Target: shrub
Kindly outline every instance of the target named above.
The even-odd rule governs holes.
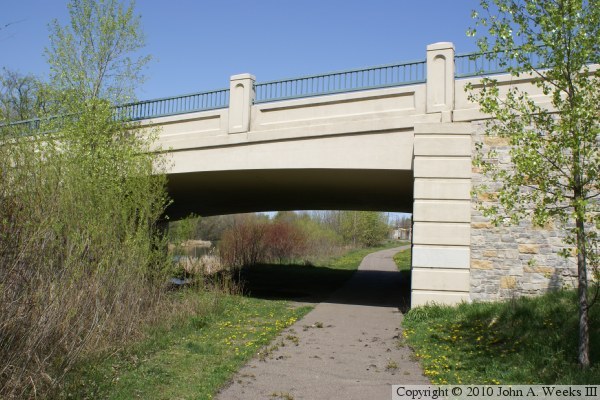
[[[267,253],[264,239],[267,221],[261,220],[256,215],[241,215],[236,217],[232,226],[224,231],[223,235],[219,244],[219,249],[222,261],[226,265],[232,268],[237,269],[246,266],[253,265],[266,260]]]
[[[75,118],[62,121],[60,126],[50,124],[41,128],[54,133],[45,136],[16,138],[0,131],[0,398],[44,397],[48,392],[58,387],[64,374],[85,351],[119,343],[136,334],[139,324],[156,303],[164,280],[165,257],[163,244],[157,235],[157,222],[165,208],[165,177],[153,174],[156,160],[147,152],[151,139],[141,137],[114,120],[109,103],[92,102]]]
[[[222,260],[224,264],[234,269],[266,262],[284,262],[299,259],[305,256],[307,249],[307,237],[304,231],[296,224],[287,220],[277,219],[273,221],[254,215],[249,214],[236,216],[231,227],[225,230],[219,244],[219,248]]]
[[[304,232],[296,225],[289,222],[276,220],[266,226],[264,238],[264,244],[266,252],[265,257],[268,261],[273,261],[282,263],[303,257],[306,253],[307,247],[307,238]]]

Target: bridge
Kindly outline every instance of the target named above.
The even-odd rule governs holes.
[[[228,88],[174,97],[138,102],[117,107],[118,112],[128,119],[139,120],[143,127],[161,129],[155,151],[166,154],[168,161],[168,188],[173,201],[168,215],[176,219],[194,213],[205,215],[278,210],[348,209],[404,212],[413,213],[412,286],[412,306],[433,302],[450,304],[477,299],[496,299],[546,290],[572,272],[572,266],[564,265],[554,241],[556,233],[524,228],[496,230],[482,217],[473,205],[471,192],[472,182],[484,179],[471,163],[475,140],[482,140],[483,122],[487,117],[468,98],[465,87],[481,87],[481,74],[494,74],[502,91],[513,85],[523,87],[536,102],[543,104],[551,102],[532,82],[534,77],[525,75],[515,78],[481,54],[456,54],[452,43],[442,42],[427,46],[425,59],[421,60],[268,82],[257,82],[250,73],[231,76]],[[529,265],[528,260],[541,261],[539,266]]]
[[[406,212],[413,213],[412,306],[432,301],[449,304],[485,297],[476,294],[482,284],[481,274],[490,274],[493,262],[472,251],[472,241],[481,222],[472,220],[478,214],[471,202],[472,180],[477,172],[472,169],[473,136],[481,131],[481,120],[486,118],[468,98],[465,88],[468,83],[479,86],[482,69],[487,74],[495,73],[501,87],[516,85],[526,86],[531,97],[542,103],[550,101],[531,82],[532,76],[512,77],[487,62],[483,55],[455,54],[454,44],[442,42],[427,46],[425,60],[259,83],[249,74],[233,75],[226,89],[123,105],[120,111],[150,127],[161,127],[157,151],[167,152],[169,159],[169,190],[174,202],[168,213],[176,218],[194,212],[202,215],[277,210],[320,209],[348,209]],[[504,286],[500,275],[493,284],[500,294]]]

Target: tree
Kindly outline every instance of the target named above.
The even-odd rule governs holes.
[[[341,233],[345,240],[355,246],[359,245],[371,247],[380,243],[387,238],[389,230],[385,214],[380,212],[342,211],[340,215],[340,219]]]
[[[157,225],[165,210],[166,196],[166,177],[160,173],[162,160],[152,152],[154,135],[132,123],[125,124],[115,118],[114,103],[122,93],[122,88],[131,89],[139,77],[131,67],[129,53],[138,47],[133,41],[139,26],[131,8],[125,10],[113,0],[73,0],[69,5],[72,17],[70,28],[54,25],[48,58],[52,65],[52,110],[72,113],[68,118],[42,118],[38,121],[44,134],[35,134],[25,138],[15,137],[11,126],[0,125],[0,398],[54,397],[65,374],[82,356],[105,346],[115,347],[127,340],[156,308],[170,265]]]
[[[485,174],[499,184],[497,203],[482,205],[483,213],[497,223],[513,223],[526,218],[541,227],[551,221],[557,222],[567,233],[566,243],[576,255],[578,276],[579,338],[578,360],[581,367],[589,367],[589,342],[588,309],[592,303],[588,297],[588,269],[597,274],[598,264],[598,231],[600,227],[599,199],[600,153],[599,149],[600,77],[598,70],[589,66],[600,62],[600,6],[596,0],[480,0],[482,13],[472,12],[477,25],[467,33],[476,37],[478,27],[488,32],[477,40],[479,48],[490,59],[496,60],[514,76],[530,75],[535,79],[533,83],[551,100],[550,107],[538,104],[523,90],[513,87],[502,97],[496,80],[488,77],[482,80],[483,88],[477,91],[471,87],[471,99],[479,103],[482,111],[492,117],[486,124],[486,134],[507,139],[510,145],[510,165],[507,169],[493,162],[495,154],[480,150],[475,161]],[[568,247],[561,254],[567,258],[571,253]]]
[[[64,94],[71,94],[75,101],[84,102],[88,100],[102,98],[117,104],[132,100],[135,87],[143,81],[142,70],[150,60],[149,56],[135,56],[144,46],[145,39],[140,27],[140,17],[134,14],[134,0],[124,6],[119,0],[71,0],[68,6],[71,23],[67,26],[61,26],[56,19],[51,24],[50,47],[46,49],[46,55],[51,71],[51,79],[53,86]]]
[[[45,85],[32,75],[23,75],[11,70],[4,68],[0,77],[0,123],[9,122],[21,121],[37,117],[45,109]]]

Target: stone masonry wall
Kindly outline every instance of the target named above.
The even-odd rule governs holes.
[[[566,260],[557,253],[565,246],[561,238],[562,232],[553,226],[538,228],[525,221],[513,226],[494,227],[489,221],[477,208],[477,202],[487,202],[494,201],[493,189],[499,186],[484,176],[473,166],[472,181],[473,188],[484,183],[491,188],[492,193],[480,194],[478,198],[472,198],[471,222],[471,299],[475,301],[500,300],[518,296],[539,294],[552,289],[576,286],[577,268],[574,257]],[[495,149],[499,155],[495,161],[502,165],[508,165],[508,146],[506,141],[500,138],[488,137],[484,136],[484,123],[474,123],[473,147],[478,142],[483,142],[483,150]]]

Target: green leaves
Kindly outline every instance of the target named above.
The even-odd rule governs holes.
[[[598,118],[599,82],[598,73],[587,73],[583,63],[598,45],[598,36],[593,39],[580,33],[590,30],[586,22],[597,20],[599,12],[584,1],[571,0],[558,2],[540,1],[526,2],[525,7],[518,7],[521,2],[510,0],[494,0],[495,14],[488,31],[493,41],[493,49],[503,51],[493,55],[508,63],[511,58],[519,62],[512,72],[516,77],[522,72],[530,72],[538,79],[533,83],[552,99],[550,106],[536,103],[526,91],[511,87],[502,95],[495,79],[482,78],[483,87],[477,91],[469,86],[471,100],[479,103],[482,111],[494,118],[487,122],[486,135],[508,139],[510,168],[489,161],[494,159],[494,154],[488,149],[476,159],[487,175],[501,184],[499,200],[504,213],[523,217],[528,214],[527,209],[533,209],[531,216],[534,222],[544,224],[551,217],[562,219],[574,218],[584,209],[597,210],[597,202],[580,203],[580,198],[598,198]],[[552,68],[546,70],[536,70],[526,59],[532,53]],[[517,38],[524,44],[522,49],[508,47],[516,43]],[[485,1],[484,10],[491,10],[490,2]],[[475,13],[473,17],[481,23],[481,18]],[[546,47],[536,46],[541,41]],[[515,32],[512,26],[520,26]]]
[[[383,213],[377,212],[342,211],[340,214],[341,221],[341,231],[342,235],[346,241],[355,245],[370,246],[374,246],[379,244],[386,239],[389,229]]]
[[[479,104],[481,111],[489,115],[483,144],[478,146],[475,163],[490,182],[494,182],[498,199],[481,196],[480,209],[495,223],[515,223],[527,218],[536,225],[543,226],[552,220],[558,222],[569,233],[564,244],[576,247],[579,280],[581,321],[580,330],[580,365],[589,366],[586,287],[588,266],[598,274],[598,232],[600,209],[600,73],[587,64],[599,61],[600,37],[599,33],[600,11],[596,0],[482,0],[481,4],[488,16],[473,15],[477,25],[487,27],[488,35],[477,40],[481,51],[491,50],[490,57],[499,59],[499,64],[510,65],[509,71],[515,78],[527,73],[534,78],[529,89],[508,86],[501,89],[497,81],[487,78],[482,79],[483,86],[479,91],[472,85],[468,87],[470,100]],[[505,145],[499,146],[488,138],[502,138]],[[570,257],[572,252],[564,251],[563,256]],[[539,91],[547,98],[539,98]]]
[[[70,25],[61,26],[56,19],[50,25],[50,45],[46,50],[46,56],[50,65],[52,82],[57,89],[68,94],[79,102],[99,98],[107,99],[115,104],[133,100],[135,87],[143,81],[143,69],[150,60],[150,56],[135,56],[144,46],[144,36],[141,30],[139,16],[134,14],[134,3],[130,2],[127,6],[116,0],[71,0],[68,6],[71,19]]]

